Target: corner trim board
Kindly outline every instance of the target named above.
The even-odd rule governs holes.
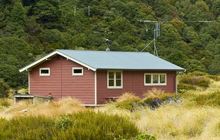
[[[95,92],[94,90],[95,94],[95,105],[97,105],[97,72],[95,70],[94,74],[95,72],[94,77],[94,86],[95,86],[94,88]]]

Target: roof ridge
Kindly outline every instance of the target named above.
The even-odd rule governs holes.
[[[56,51],[73,51],[78,52],[76,51],[81,52],[100,52],[113,53],[146,53],[150,54],[152,53],[146,52],[141,52],[127,51],[108,51],[94,50],[81,50],[67,49],[56,49]]]

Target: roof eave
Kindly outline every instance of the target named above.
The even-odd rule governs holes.
[[[187,70],[183,69],[142,69],[128,68],[97,68],[97,70],[140,70],[144,71],[142,70],[150,71],[148,70],[153,71],[184,71],[184,72]]]
[[[87,67],[87,68],[92,70],[95,71],[96,71],[96,68],[94,68],[86,64],[79,61],[64,54],[58,51],[55,51],[38,60],[20,69],[19,68],[19,72],[29,71],[27,70],[35,66],[45,60],[46,60],[51,57],[57,54],[66,58],[83,66]]]

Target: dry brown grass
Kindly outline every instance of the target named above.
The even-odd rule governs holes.
[[[58,101],[39,103],[41,104],[33,104],[26,102],[20,102],[11,106],[8,108],[3,109],[0,113],[0,117],[8,119],[19,116],[24,116],[31,115],[33,116],[42,115],[51,117],[59,115],[68,114],[69,114],[85,110],[85,109],[80,102],[80,101],[77,100],[72,98],[65,98],[63,99]]]
[[[220,135],[215,131],[217,126],[216,126],[220,121],[220,109],[218,108],[209,107],[195,108],[187,108],[182,106],[166,105],[167,106],[163,106],[156,110],[153,110],[147,109],[135,112],[131,117],[135,119],[136,124],[142,131],[146,131],[151,134],[162,140],[169,140],[184,139],[182,140],[195,139],[197,140],[211,138],[220,138]]]
[[[140,98],[136,96],[132,93],[128,92],[127,92],[123,94],[115,101],[120,102],[122,102],[128,100],[139,100]]]
[[[220,107],[213,105],[202,106],[196,105],[192,100],[191,102],[191,97],[187,97],[187,93],[191,96],[195,95],[199,96],[200,95],[204,95],[212,93],[220,90],[220,82],[218,81],[216,82],[212,82],[208,89],[190,91],[186,93],[181,103],[164,105],[155,110],[152,110],[147,107],[139,109],[133,112],[123,109],[117,108],[114,104],[110,104],[98,109],[100,111],[105,112],[111,114],[116,114],[128,117],[135,123],[140,130],[147,133],[155,136],[159,140],[220,140]],[[162,91],[154,90],[147,94],[147,97],[156,97],[160,96],[165,93]]]
[[[149,97],[154,98],[165,94],[165,92],[164,91],[159,89],[154,88],[143,95],[146,97]]]
[[[172,96],[176,94],[171,93],[163,92],[165,91],[158,89],[154,88],[143,95],[145,96],[143,97],[148,98],[161,98],[169,96]]]

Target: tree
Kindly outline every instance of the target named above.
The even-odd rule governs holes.
[[[26,75],[23,73],[19,73],[18,69],[22,67],[26,64],[30,63],[33,59],[32,50],[30,46],[23,40],[15,37],[6,37],[4,38],[0,38],[0,77],[11,86],[14,87],[19,86],[17,85],[22,85],[26,82],[23,81],[28,81],[25,79],[21,79],[24,77],[21,75]]]
[[[10,88],[8,84],[1,79],[0,80],[0,98],[7,97],[8,97],[9,89]]]
[[[213,74],[220,74],[220,55],[216,55],[212,61],[210,66],[209,67],[209,72]]]
[[[62,29],[62,25],[60,23],[61,12],[59,8],[59,1],[52,0],[46,1],[48,0],[40,0],[34,4],[30,9],[28,13],[29,16],[36,16],[36,18],[37,22],[46,26],[47,26],[47,28],[54,28]]]

